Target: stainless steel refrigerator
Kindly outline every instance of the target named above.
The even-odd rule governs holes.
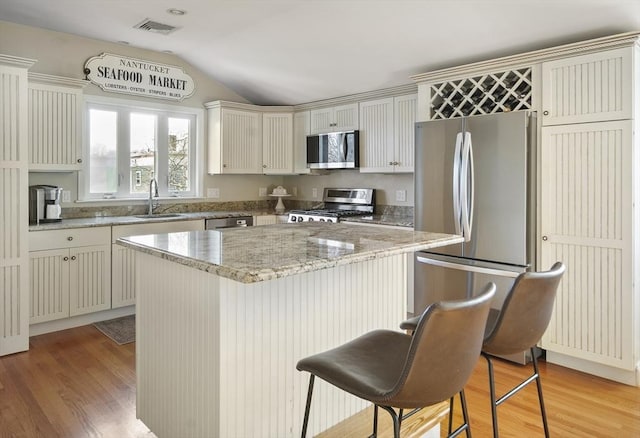
[[[441,248],[436,251],[424,251],[415,253],[414,280],[414,313],[419,313],[434,301],[468,297],[478,293],[487,282],[494,281],[499,288],[491,307],[499,309],[516,276],[530,268],[534,258],[533,244],[535,187],[534,180],[535,112],[512,112],[497,114],[416,123],[415,168],[415,230],[450,233],[464,236],[464,243]]]

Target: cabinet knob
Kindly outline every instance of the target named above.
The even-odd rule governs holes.
[[[73,239],[73,237],[72,236],[68,236],[67,239],[68,241],[72,241]]]
[[[77,161],[77,163],[81,164],[83,162],[82,158],[78,158]]]
[[[395,162],[391,161],[390,160],[389,165],[394,165],[394,163]]]
[[[76,256],[71,256],[71,260],[76,260]]]
[[[267,165],[265,164],[264,163],[262,167],[264,168],[267,168]]]
[[[546,236],[542,236],[542,240],[545,241],[549,240],[548,239],[548,237]]]
[[[547,110],[543,111],[543,115],[547,116],[548,114],[549,116],[549,111],[545,111]]]
[[[63,257],[63,261],[68,261],[69,259],[69,257],[65,257],[67,256]]]
[[[225,164],[223,164],[223,168],[226,168],[228,166]]]

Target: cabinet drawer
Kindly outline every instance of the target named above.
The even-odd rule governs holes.
[[[34,251],[61,248],[66,248],[83,246],[102,245],[109,244],[111,239],[111,227],[92,227],[88,228],[79,228],[59,230],[35,231],[29,232],[29,251]]]
[[[157,234],[175,232],[185,231],[204,230],[204,219],[198,219],[196,220],[162,222],[158,222],[146,224],[137,224],[113,226],[112,229],[112,242],[115,243],[118,238],[126,236],[152,234]]]

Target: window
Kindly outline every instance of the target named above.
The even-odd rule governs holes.
[[[199,114],[197,109],[182,108],[178,110],[166,105],[155,107],[138,107],[136,101],[129,105],[89,100],[87,104],[86,126],[88,142],[86,146],[86,158],[82,177],[83,199],[108,198],[131,198],[148,196],[150,183],[154,178],[157,182],[160,196],[197,196],[197,184],[195,184],[197,143],[196,124]]]

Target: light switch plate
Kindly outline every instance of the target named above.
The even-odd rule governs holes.
[[[312,198],[317,198],[318,196],[318,189],[316,188],[312,188]]]
[[[219,198],[220,196],[220,192],[219,188],[208,188],[207,191],[207,197],[210,198]]]
[[[396,201],[399,202],[406,202],[406,190],[396,190]]]
[[[71,202],[70,190],[63,190],[62,193],[62,202]]]
[[[260,187],[259,190],[259,196],[267,196],[267,188],[265,187]]]
[[[294,186],[292,189],[292,194],[293,196],[297,196],[297,187]]]

